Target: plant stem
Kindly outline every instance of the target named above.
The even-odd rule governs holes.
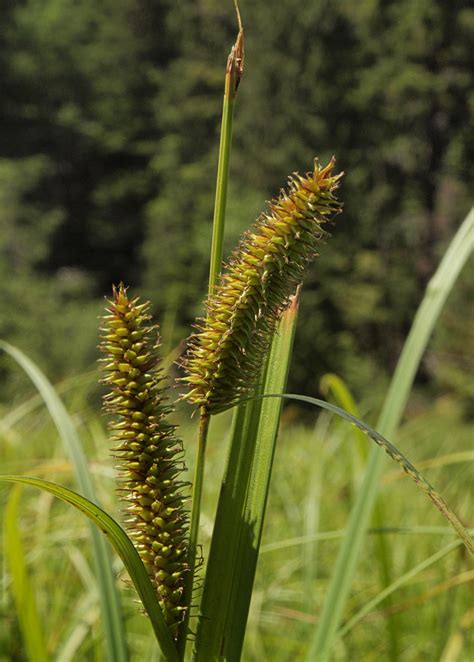
[[[193,506],[191,514],[188,555],[188,571],[185,584],[183,602],[187,607],[183,621],[181,625],[177,643],[178,652],[182,660],[185,652],[188,630],[188,626],[191,606],[197,555],[200,515],[205,463],[205,455],[210,418],[209,414],[205,408],[201,408],[199,428],[198,449],[194,475],[192,501]]]
[[[225,81],[218,164],[213,224],[213,232],[211,250],[209,281],[209,293],[211,293],[218,282],[222,261],[225,220],[230,153],[231,147],[234,103],[237,90],[243,71],[243,29],[240,22],[239,16],[239,32],[235,43],[230,52],[227,63]]]
[[[244,52],[244,33],[237,1],[234,1],[239,29],[237,37],[228,57],[226,69],[220,139],[214,212],[208,290],[211,295],[218,281],[222,264],[223,244],[231,146],[234,103],[239,83],[243,74]],[[206,409],[201,407],[198,447],[193,489],[188,558],[189,570],[186,582],[183,602],[187,607],[178,638],[177,645],[180,658],[184,659],[188,631],[189,615],[191,606],[197,551],[202,492],[205,467],[205,455],[210,417]]]

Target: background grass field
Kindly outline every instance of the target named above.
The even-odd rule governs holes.
[[[284,410],[243,660],[302,660],[317,619],[358,478],[354,468],[354,432],[351,426],[291,405]],[[102,637],[97,591],[88,550],[88,530],[81,516],[52,497],[27,488],[22,490],[18,522],[31,581],[49,651],[56,661],[101,659]],[[469,660],[474,644],[472,632],[466,625],[472,613],[473,571],[461,545],[416,574],[394,593],[392,605],[404,660]],[[455,539],[440,515],[401,472],[386,462],[381,494],[388,531],[369,534],[346,614],[347,621],[381,591],[373,544],[377,535],[386,535],[393,555],[394,577],[402,576]],[[467,521],[471,497],[474,424],[462,423],[456,400],[441,396],[428,404],[415,396],[406,422],[397,436],[400,449],[408,455]],[[40,476],[75,488],[70,465],[47,412],[32,392],[3,411],[0,450],[2,472]],[[112,514],[120,514],[114,487],[114,463],[109,455],[104,423],[98,412],[97,388],[80,377],[64,385],[64,396],[76,423],[90,461],[99,499]],[[387,654],[384,603],[379,603],[340,640],[333,659],[381,660]],[[204,546],[209,538],[229,437],[230,415],[217,416],[211,430],[201,532]],[[5,556],[9,541],[3,533],[0,617],[0,659],[4,662],[25,659]],[[119,561],[115,561],[124,602],[133,661],[158,659],[150,625],[138,611],[134,591],[126,588]],[[184,437],[194,438],[186,416],[178,415]],[[10,489],[0,488],[2,513]],[[369,403],[361,403],[369,419],[374,416]],[[458,641],[463,641],[457,657],[453,652]]]

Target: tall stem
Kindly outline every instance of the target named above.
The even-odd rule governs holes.
[[[191,580],[196,564],[197,546],[199,526],[202,493],[205,462],[205,455],[210,417],[206,410],[202,408],[201,413],[199,429],[198,451],[194,477],[193,494],[193,507],[190,528],[190,537],[189,541],[190,553],[190,570]]]
[[[188,571],[185,582],[183,603],[187,606],[184,619],[181,625],[177,643],[178,651],[181,659],[184,659],[187,637],[190,612],[191,607],[197,554],[200,516],[203,484],[205,464],[205,455],[209,426],[210,416],[205,408],[201,408],[199,429],[198,448],[194,475],[192,501],[193,506],[191,515],[188,556]]]
[[[237,2],[234,2],[236,9],[239,31],[235,42],[228,57],[226,69],[216,186],[209,277],[209,295],[213,292],[218,282],[221,269],[229,172],[234,104],[238,86],[243,73],[244,55],[244,34]],[[180,658],[184,660],[188,631],[189,615],[192,599],[198,542],[198,537],[205,464],[205,455],[210,417],[206,409],[201,407],[200,418],[199,437],[193,490],[188,559],[189,569],[185,587],[183,604],[187,606],[184,619],[180,629],[177,645]]]
[[[239,32],[235,43],[230,52],[227,63],[225,81],[218,164],[215,201],[214,210],[209,279],[209,293],[212,293],[218,281],[222,262],[224,230],[225,226],[225,217],[229,171],[229,163],[231,146],[234,104],[237,90],[243,71],[243,60],[244,56],[243,45],[243,29],[239,19]]]

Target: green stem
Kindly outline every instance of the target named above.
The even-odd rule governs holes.
[[[209,295],[213,292],[219,278],[222,262],[224,232],[232,132],[234,104],[238,86],[243,73],[244,50],[243,29],[237,2],[235,2],[239,31],[235,42],[228,57],[226,69],[217,176],[209,277]],[[198,449],[193,490],[189,543],[189,570],[184,590],[183,603],[187,608],[179,634],[177,645],[180,658],[184,659],[188,632],[189,614],[191,606],[196,562],[201,503],[205,464],[205,455],[210,416],[205,408],[201,408]]]
[[[227,63],[226,72],[223,105],[217,176],[210,264],[209,283],[209,294],[213,291],[217,283],[221,269],[223,249],[228,180],[229,176],[229,165],[232,135],[233,115],[236,92],[243,70],[243,30],[241,26],[235,43],[230,52]]]
[[[210,417],[206,409],[202,407],[200,417],[198,447],[193,485],[192,503],[193,505],[191,514],[188,555],[188,571],[185,584],[183,602],[187,607],[184,620],[181,625],[177,643],[178,652],[180,656],[180,659],[184,659],[188,630],[190,611],[192,603],[192,599],[197,553],[200,516],[205,463],[205,454],[209,427]]]

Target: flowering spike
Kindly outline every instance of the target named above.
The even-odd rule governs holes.
[[[189,392],[183,397],[213,413],[225,410],[249,392],[259,378],[264,360],[281,314],[304,277],[306,267],[317,254],[317,247],[328,234],[324,227],[341,208],[341,204],[334,195],[343,173],[333,175],[334,157],[324,168],[315,160],[314,170],[303,177],[295,173],[289,180],[288,192],[282,190],[278,198],[270,202],[251,230],[247,231],[234,251],[220,284],[206,301],[207,317],[198,321],[197,332],[191,336],[183,363],[187,376],[182,379],[189,385]]]
[[[182,461],[183,450],[181,441],[175,437],[175,426],[165,420],[172,408],[165,404],[163,392],[163,377],[157,366],[159,362],[158,343],[153,340],[157,328],[150,325],[149,303],[140,304],[138,298],[129,299],[125,287],[113,288],[113,297],[105,318],[100,348],[107,356],[102,360],[105,376],[102,381],[111,388],[104,398],[105,409],[116,417],[110,426],[113,436],[113,451],[120,462],[121,481],[120,492],[128,503],[126,510],[126,527],[148,571],[151,581],[157,591],[162,609],[172,635],[176,637],[185,607],[182,603],[187,551],[187,514],[183,506],[186,498],[183,494],[184,483],[176,479],[184,468]]]

